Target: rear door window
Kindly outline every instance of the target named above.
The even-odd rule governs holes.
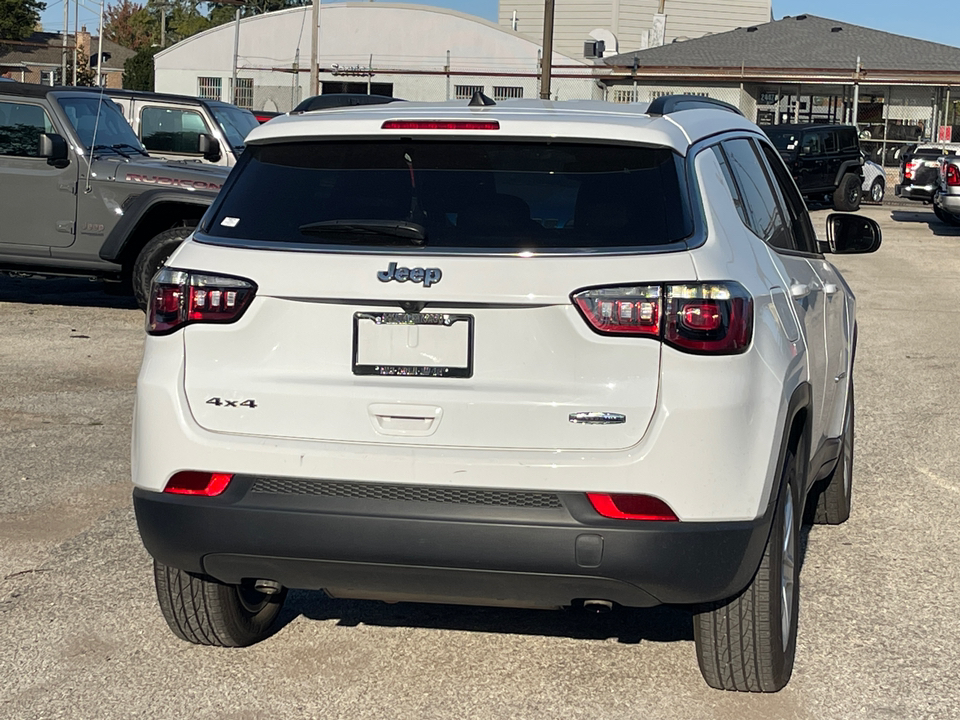
[[[301,142],[249,146],[229,187],[222,193],[207,231],[212,235],[227,238],[356,247],[410,247],[417,250],[508,250],[573,251],[669,244],[686,238],[692,231],[681,158],[668,148],[548,142],[505,142],[395,140],[360,142]]]

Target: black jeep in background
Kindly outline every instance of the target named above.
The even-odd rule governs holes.
[[[856,130],[851,126],[828,124],[792,124],[786,125],[767,126],[763,128],[782,156],[801,192],[808,201],[827,202],[839,211],[855,211],[859,208],[863,178],[862,167],[863,162]]]

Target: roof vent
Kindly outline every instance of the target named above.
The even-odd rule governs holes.
[[[840,26],[836,26],[831,28],[831,32],[834,33],[840,32],[844,29]]]
[[[748,33],[755,32],[759,29],[758,28],[757,26],[750,26],[752,27],[748,27],[746,30]]]
[[[808,16],[805,14],[801,15],[796,16],[796,20],[803,20],[807,19]]]

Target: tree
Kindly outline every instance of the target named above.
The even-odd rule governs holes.
[[[127,60],[124,65],[123,86],[126,89],[150,91],[154,91],[154,55],[162,49],[158,46],[146,46],[139,49],[135,55]]]
[[[26,38],[33,32],[40,21],[40,14],[46,7],[46,3],[39,0],[0,0],[0,39],[19,40]]]
[[[116,4],[110,5],[105,9],[104,32],[105,37],[122,46],[135,50],[149,46],[159,41],[159,23],[148,11],[145,7],[130,0],[120,0]]]

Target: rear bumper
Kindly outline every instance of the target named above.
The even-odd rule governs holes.
[[[933,184],[929,185],[897,184],[895,187],[895,195],[904,199],[928,202],[932,201],[937,186]]]
[[[949,194],[942,192],[938,192],[935,196],[935,204],[951,215],[960,216],[960,195]]]
[[[634,607],[716,601],[733,596],[746,586],[757,570],[769,531],[770,511],[753,521],[707,522],[637,522],[601,518],[581,493],[519,493],[415,487],[416,497],[404,497],[404,486],[388,486],[383,497],[369,497],[370,484],[236,477],[224,495],[207,499],[134,489],[134,504],[141,537],[151,555],[165,564],[233,583],[245,578],[274,580],[288,587],[324,590],[336,597],[536,607],[561,607],[586,599],[602,599]],[[423,491],[440,493],[424,501]]]

